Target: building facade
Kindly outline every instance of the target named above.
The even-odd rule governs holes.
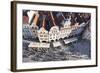
[[[58,26],[55,26],[51,27],[51,28],[49,32],[49,42],[59,40],[60,37],[59,32],[59,27]]]
[[[45,21],[45,16],[43,16],[43,21],[42,26],[38,31],[38,37],[40,42],[49,42],[49,41],[48,38],[49,40],[49,35],[47,30],[45,28],[45,24],[46,26]]]
[[[46,31],[43,27],[39,29],[38,32],[38,37],[40,42],[49,42],[49,36],[48,31]]]
[[[24,24],[26,25],[23,25],[22,29],[23,28],[22,32],[23,30],[23,38],[26,39],[33,38],[33,35],[31,29],[30,31],[30,26],[28,24]]]
[[[37,23],[39,18],[39,14],[35,14],[35,16],[31,25],[30,24],[30,28],[34,37],[34,38],[38,37],[38,28]]]

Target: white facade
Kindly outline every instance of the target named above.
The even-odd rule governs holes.
[[[60,38],[62,38],[62,39],[66,37],[66,32],[65,28],[62,27],[60,30]]]
[[[79,25],[79,23],[76,23],[73,27],[72,25],[72,30],[73,30],[70,35],[72,36],[73,35],[77,35],[81,33],[84,29],[84,27],[87,25],[83,23]]]
[[[66,20],[63,24],[64,24],[64,28],[71,26],[71,16],[67,19]],[[63,15],[63,17],[64,17],[64,16]]]
[[[39,29],[38,32],[38,37],[40,42],[44,42],[42,41],[48,42],[49,40],[49,36],[48,31],[43,28],[45,27],[43,27]]]
[[[60,37],[59,32],[59,27],[58,26],[55,26],[51,27],[51,28],[49,32],[49,41],[50,43],[53,39],[53,41],[59,40]]]
[[[67,20],[64,24],[64,26],[65,28],[70,26],[71,24],[70,20]]]
[[[38,35],[38,26],[33,24],[35,26],[30,26],[30,31],[31,29],[32,34],[34,37],[34,38],[38,37],[37,33]]]
[[[71,24],[71,20],[70,22],[71,18],[67,19],[66,20],[63,24],[63,26],[60,30],[60,38],[62,38],[69,37],[69,36],[72,31]]]
[[[76,24],[71,27],[73,31],[74,30],[76,29],[79,28],[79,23],[74,23]]]
[[[70,27],[64,28],[64,27],[60,29],[60,38],[70,37],[69,36],[72,31],[72,28]]]
[[[71,35],[72,29],[70,26],[69,28],[65,28],[65,36],[68,37],[69,37],[70,33]]]
[[[38,26],[36,25],[39,17],[39,14],[36,14],[35,19],[34,17],[33,22],[30,26],[30,28],[33,34],[34,38],[38,37]]]
[[[64,25],[60,30],[60,38],[64,38],[69,36],[69,35],[72,31],[70,19],[68,19],[64,24]]]

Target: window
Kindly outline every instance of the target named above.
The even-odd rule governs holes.
[[[47,37],[47,34],[45,34],[44,37]]]
[[[43,35],[40,35],[40,37],[43,37]]]

